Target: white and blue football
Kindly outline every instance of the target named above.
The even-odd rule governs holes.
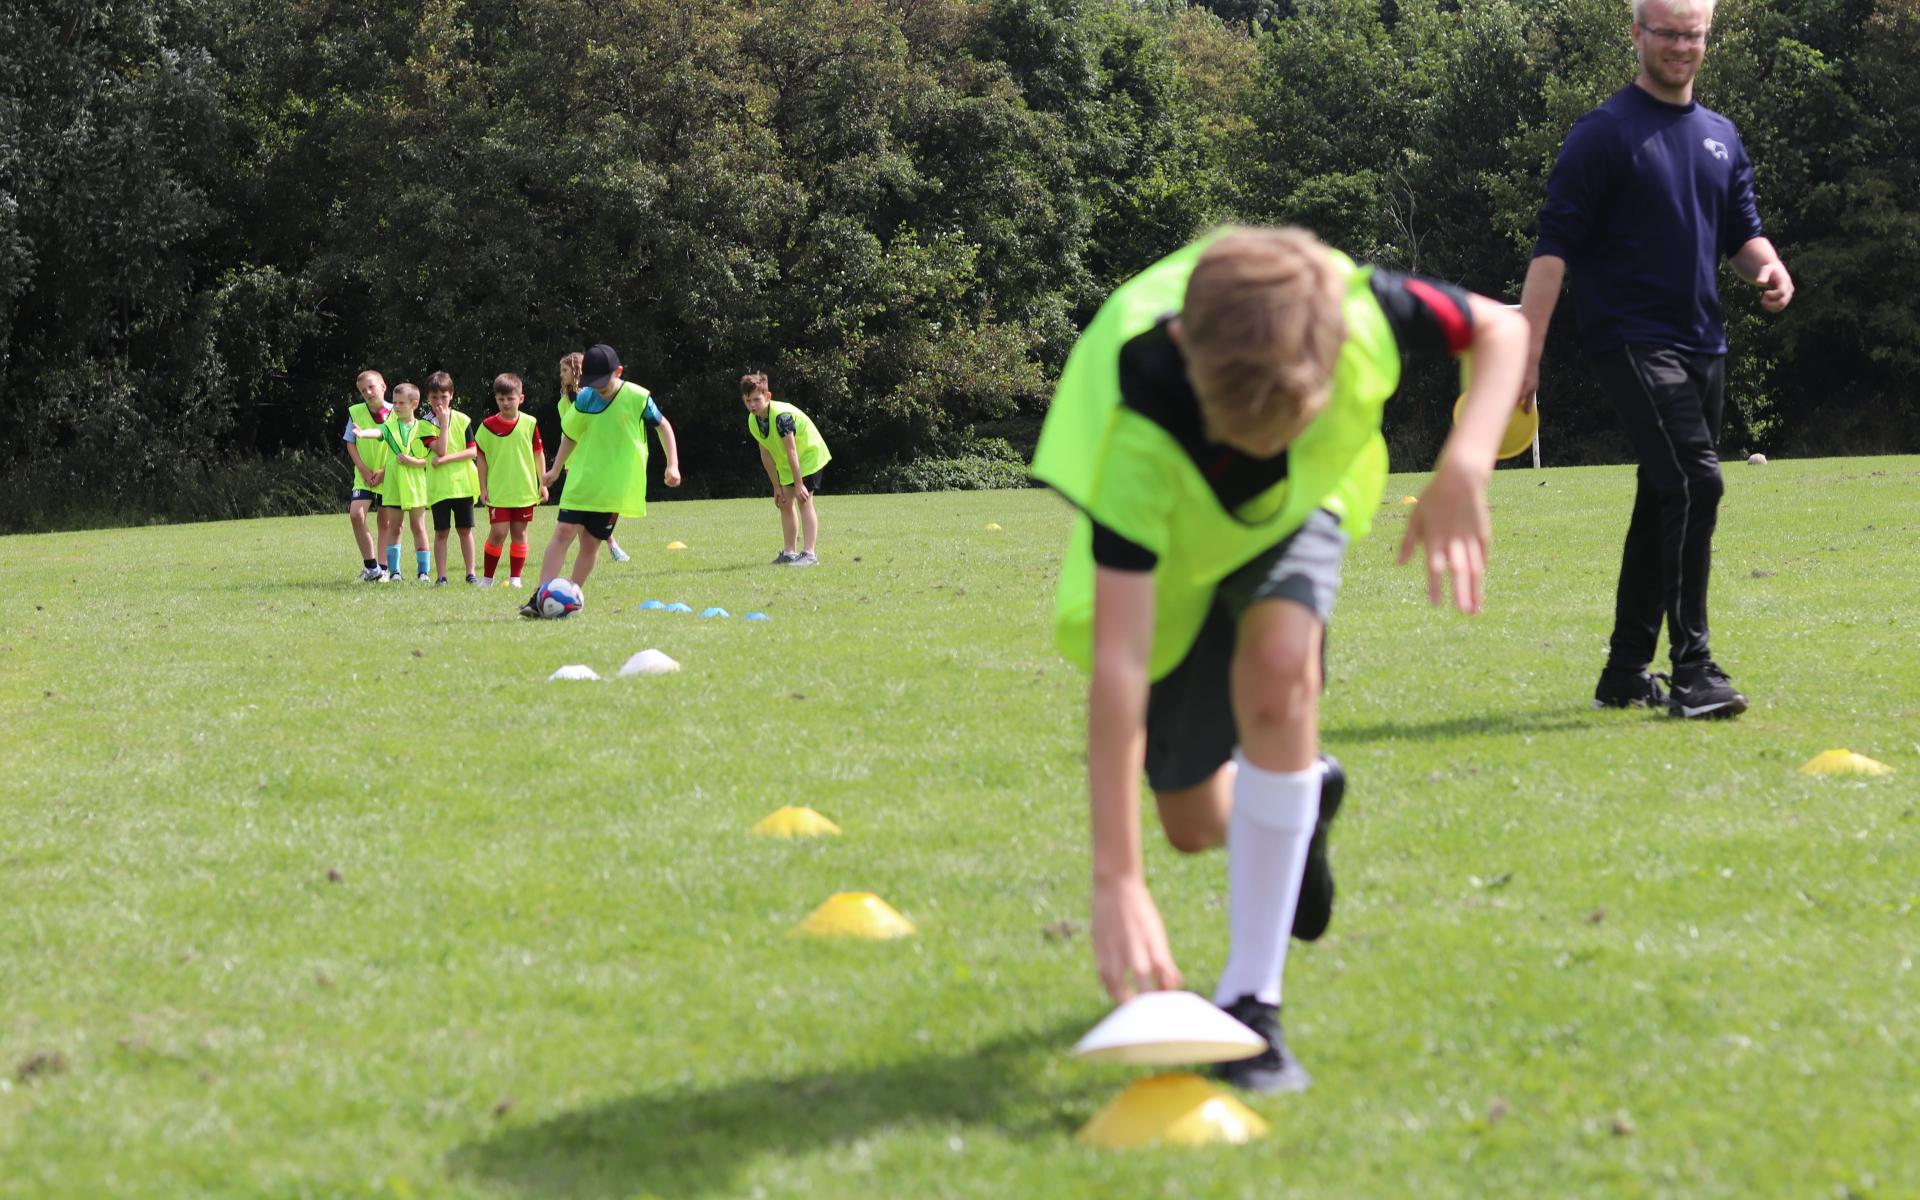
[[[577,612],[584,606],[584,594],[579,585],[564,577],[559,577],[544,583],[538,590],[534,599],[535,608],[543,618],[560,619]]]

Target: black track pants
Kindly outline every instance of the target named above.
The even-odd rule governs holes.
[[[1709,660],[1707,606],[1712,540],[1724,486],[1716,449],[1724,400],[1725,357],[1644,345],[1631,345],[1595,359],[1600,379],[1613,400],[1638,460],[1636,499],[1622,554],[1608,668],[1637,671],[1652,663],[1662,620],[1667,624],[1672,664],[1677,671]]]

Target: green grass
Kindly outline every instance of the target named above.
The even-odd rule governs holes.
[[[1500,472],[1488,615],[1473,621],[1426,607],[1417,574],[1390,566],[1415,478],[1394,479],[1374,538],[1356,547],[1333,628],[1324,738],[1354,779],[1334,847],[1342,898],[1331,934],[1290,959],[1288,1036],[1318,1081],[1306,1096],[1256,1101],[1275,1132],[1251,1148],[1114,1154],[1077,1148],[1070,1134],[1135,1073],[1076,1063],[1067,1050],[1107,1010],[1087,950],[1080,676],[1053,656],[1045,629],[1065,511],[1044,492],[824,498],[823,567],[775,570],[776,514],[766,501],[666,503],[621,530],[636,562],[599,568],[579,620],[523,623],[513,593],[355,584],[346,520],[336,517],[0,538],[0,1196],[915,1196],[1920,1196],[1920,1064],[1914,958],[1920,947],[1920,660],[1915,559],[1920,459],[1731,466],[1717,547],[1714,645],[1756,708],[1724,725],[1589,710],[1632,482],[1628,468]],[[1223,859],[1180,857],[1150,838],[1149,873],[1184,970],[1205,991],[1224,959]],[[822,944],[786,936],[816,903],[839,890],[876,890],[919,925],[917,938],[890,944]],[[750,837],[748,826],[782,803],[812,803],[846,828],[841,838],[789,845]],[[548,684],[553,668],[583,661],[607,676],[647,645],[685,663],[673,677]],[[1874,782],[1805,779],[1796,765],[1835,745],[1880,758],[1899,773]],[[727,621],[639,612],[647,597],[730,608]]]

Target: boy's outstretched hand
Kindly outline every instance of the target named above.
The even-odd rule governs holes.
[[[1484,573],[1489,551],[1491,525],[1485,491],[1484,477],[1445,458],[1410,515],[1396,562],[1403,565],[1411,559],[1416,546],[1425,545],[1429,602],[1443,604],[1443,579],[1451,574],[1455,606],[1463,613],[1476,614],[1482,610]]]
[[[1091,937],[1100,979],[1114,1002],[1123,1003],[1139,990],[1168,990],[1180,988],[1183,979],[1173,960],[1161,916],[1143,880],[1096,882],[1093,889]]]

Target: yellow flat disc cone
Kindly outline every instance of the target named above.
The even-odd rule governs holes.
[[[786,806],[778,809],[752,827],[752,832],[765,836],[785,838],[801,838],[828,835],[839,835],[842,831],[836,824],[808,806]]]
[[[1417,505],[1418,501],[1416,497],[1409,495],[1402,498],[1399,503],[1403,506],[1412,506]]]
[[[684,550],[688,548],[684,542],[676,540],[670,542],[664,547],[668,550]]]
[[[1805,775],[1848,775],[1883,776],[1893,774],[1892,768],[1872,759],[1845,749],[1830,749],[1816,756],[1800,767],[1799,772]]]
[[[1079,1144],[1120,1150],[1159,1143],[1192,1147],[1216,1143],[1242,1144],[1265,1136],[1270,1129],[1266,1121],[1239,1101],[1193,1073],[1162,1074],[1135,1082],[1095,1115],[1075,1136]]]
[[[826,900],[792,931],[794,936],[863,938],[880,940],[911,936],[915,931],[913,925],[874,893],[837,893]]]
[[[1002,526],[996,522],[987,522],[984,529],[991,530],[1001,530]]]
[[[1540,425],[1539,408],[1537,402],[1527,411],[1522,411],[1516,407],[1513,411],[1496,456],[1502,460],[1515,457],[1525,452],[1531,447]],[[1453,412],[1454,423],[1458,423],[1466,398],[1463,392],[1456,402]]]

